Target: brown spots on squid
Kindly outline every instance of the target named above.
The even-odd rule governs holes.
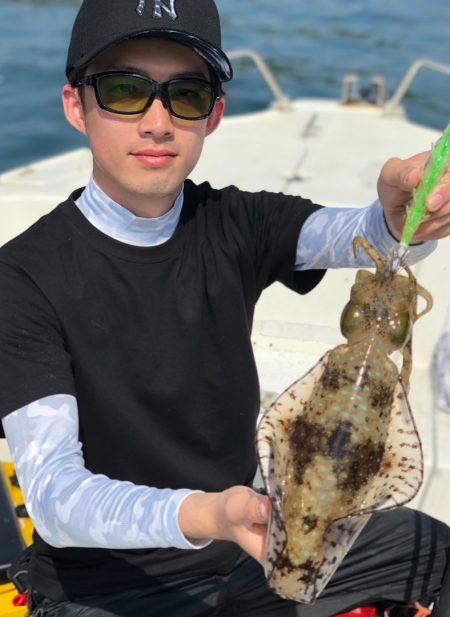
[[[322,385],[325,390],[338,390],[340,386],[340,382],[341,370],[334,366],[329,366],[327,365],[322,375],[320,380]]]
[[[319,520],[319,516],[311,516],[305,515],[302,520],[304,533],[306,534],[311,533],[317,526]]]
[[[303,570],[304,574],[303,574],[298,577],[298,581],[302,582],[309,585],[314,583],[316,579],[317,575],[317,563],[310,559],[308,559],[303,563],[299,565],[299,570]]]
[[[337,478],[337,487],[347,493],[355,494],[379,471],[384,452],[384,445],[380,443],[375,443],[370,439],[358,444],[351,443],[351,435],[354,428],[351,422],[342,422],[330,433],[324,429],[307,421],[304,417],[300,415],[292,424],[292,430],[289,436],[289,445],[291,450],[296,484],[300,487],[304,482],[304,473],[313,458],[317,453],[321,453],[335,460],[333,468]]]
[[[370,392],[370,397],[371,403],[374,408],[383,409],[390,408],[392,403],[393,393],[394,388],[389,384],[385,384],[380,381],[373,380],[371,385]]]
[[[295,565],[287,555],[280,555],[276,563],[276,566],[278,570],[288,575],[296,571],[299,575],[297,580],[309,585],[314,583],[317,575],[317,568],[318,564],[311,559],[308,559],[302,563]]]
[[[390,474],[393,467],[392,461],[388,459],[390,458],[385,458],[385,459],[380,467],[379,471],[379,475],[382,477],[386,478],[386,479],[390,477]]]
[[[326,431],[315,424],[307,421],[303,416],[299,416],[294,420],[289,437],[289,443],[292,454],[292,459],[295,467],[294,468],[295,481],[300,486],[303,482],[303,477],[306,467],[312,460],[314,455],[323,450],[323,444],[326,438]]]
[[[379,471],[384,452],[384,444],[380,443],[376,444],[372,440],[368,440],[362,443],[357,444],[348,449],[346,456],[347,460],[344,465],[335,464],[335,468],[338,479],[338,487],[344,491],[353,494],[357,494],[360,489]]]
[[[286,573],[290,573],[297,569],[298,566],[293,563],[287,554],[284,554],[279,556],[276,563],[276,567],[281,570],[285,571]]]
[[[352,429],[354,430],[353,423],[346,421],[339,424],[331,434],[327,441],[329,455],[335,458],[346,454],[348,450],[349,444],[351,437]]]
[[[358,444],[351,443],[351,435],[354,428],[351,422],[341,422],[331,433],[307,421],[304,417],[300,415],[292,424],[292,431],[289,437],[289,444],[291,449],[295,480],[298,486],[303,484],[305,471],[312,460],[315,454],[319,452],[334,459],[333,469],[337,479],[337,487],[344,492],[354,495],[379,471],[384,452],[384,445],[380,443],[375,443],[370,439]],[[314,527],[311,527],[312,518],[305,516],[304,521],[307,532],[311,531],[317,525],[318,517],[316,517]]]

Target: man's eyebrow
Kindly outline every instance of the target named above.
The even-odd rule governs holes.
[[[199,71],[186,71],[176,74],[175,74],[173,78],[197,78],[205,80],[209,80],[209,75],[205,75],[205,74]]]
[[[148,72],[141,68],[135,66],[122,64],[114,64],[108,68],[108,70],[117,71],[125,71],[134,73],[138,74],[152,78]],[[169,77],[171,79],[186,78],[196,78],[205,80],[209,80],[209,75],[205,75],[203,72],[195,70],[191,71],[188,70],[175,73]]]

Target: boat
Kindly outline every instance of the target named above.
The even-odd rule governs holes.
[[[303,98],[292,100],[283,92],[262,57],[252,50],[241,50],[229,53],[231,60],[251,59],[255,64],[273,95],[271,104],[265,110],[225,117],[219,129],[206,140],[203,156],[191,177],[196,182],[207,180],[218,188],[233,184],[245,190],[262,190],[299,194],[321,204],[333,207],[370,205],[376,198],[376,183],[382,164],[391,156],[407,157],[430,148],[440,135],[439,130],[410,121],[402,105],[404,97],[419,71],[432,70],[449,77],[450,67],[425,59],[414,60],[392,97],[387,98],[383,79],[375,75],[366,87],[360,87],[358,75],[348,75],[343,80],[341,96],[335,99]],[[340,313],[348,299],[355,272],[350,268],[326,273],[326,282],[306,297],[300,297],[276,283],[264,292],[256,308],[252,340],[260,377],[262,410],[291,383],[310,369],[327,350],[344,341],[339,329]],[[450,524],[449,498],[446,491],[450,483],[450,415],[437,406],[435,351],[441,338],[450,328],[450,295],[445,281],[450,280],[450,240],[445,238],[431,256],[412,268],[421,285],[430,291],[434,299],[433,311],[415,325],[410,401],[423,445],[425,461],[425,478],[421,489],[411,505]],[[18,234],[64,199],[70,191],[85,184],[91,172],[91,158],[88,148],[81,148],[0,174],[1,244]],[[3,439],[0,443],[0,460],[11,460]]]

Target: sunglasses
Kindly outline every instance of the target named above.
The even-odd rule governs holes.
[[[201,120],[209,116],[219,95],[218,86],[202,79],[196,78],[183,78],[173,79],[166,82],[157,82],[145,76],[129,72],[110,71],[95,74],[80,78],[72,85],[77,86],[87,85],[93,86],[97,102],[100,108],[116,114],[131,115],[143,113],[150,107],[156,97],[159,93],[164,105],[174,117],[189,120]]]

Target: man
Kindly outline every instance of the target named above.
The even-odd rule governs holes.
[[[250,489],[255,470],[254,431],[259,404],[257,377],[249,338],[254,305],[263,289],[277,279],[303,294],[320,282],[326,265],[345,265],[350,255],[338,253],[333,241],[321,262],[315,258],[316,231],[344,221],[383,250],[401,233],[405,204],[418,180],[420,155],[406,162],[393,159],[385,165],[378,184],[382,207],[334,212],[297,197],[243,193],[233,186],[220,191],[185,180],[200,157],[204,139],[218,127],[225,107],[220,84],[232,78],[231,66],[220,46],[220,25],[213,0],[144,1],[130,0],[84,0],[74,26],[66,70],[69,82],[62,90],[66,119],[87,137],[93,154],[93,175],[89,184],[0,251],[0,375],[0,413],[29,511],[36,528],[30,574],[32,615],[160,616],[242,615],[327,616],[377,597],[405,603],[439,592],[450,536],[447,526],[405,509],[373,518],[315,606],[307,607],[283,600],[268,590],[261,567],[270,502]],[[450,214],[448,181],[430,199],[430,210],[437,209],[415,239],[423,241],[445,236]],[[416,258],[426,255],[434,246],[428,242],[411,250]],[[350,247],[353,232],[341,232],[338,239]]]

